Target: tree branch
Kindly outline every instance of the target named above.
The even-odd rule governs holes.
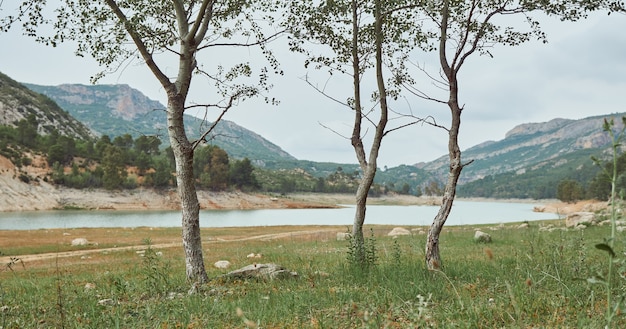
[[[267,37],[252,43],[213,43],[207,44],[198,48],[198,50],[214,47],[249,47],[261,45],[274,40],[275,39],[281,34],[285,33],[288,30],[281,30]]]
[[[121,10],[115,0],[106,0],[107,4],[118,18],[135,44],[146,64],[165,89],[168,90],[171,84],[171,82],[167,76],[163,73],[155,62],[151,53],[148,51],[146,46],[141,37],[133,27],[133,25]]]

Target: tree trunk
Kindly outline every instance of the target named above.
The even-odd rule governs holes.
[[[199,212],[200,208],[196,191],[193,169],[193,160],[194,150],[185,133],[183,122],[184,104],[183,97],[176,95],[168,97],[168,108],[167,113],[168,129],[171,146],[175,156],[177,187],[181,202],[182,222],[182,236],[185,259],[187,279],[192,282],[202,284],[208,282],[208,277],[204,265],[201,238],[199,219]]]
[[[427,268],[430,270],[437,270],[442,267],[442,263],[439,250],[439,237],[443,227],[450,213],[455,197],[457,183],[463,167],[461,160],[461,152],[458,143],[458,134],[461,120],[461,110],[456,101],[451,101],[449,105],[452,115],[452,122],[449,137],[448,147],[449,151],[449,164],[450,162],[448,177],[444,190],[441,206],[429,230],[427,240],[425,253]]]
[[[352,242],[355,254],[354,256],[359,263],[364,264],[365,260],[365,253],[364,240],[363,227],[366,215],[366,205],[368,194],[374,178],[376,170],[376,167],[367,166],[359,185],[356,194],[356,207],[352,230]]]
[[[366,213],[366,206],[367,198],[377,170],[377,160],[388,119],[388,111],[386,93],[382,68],[382,18],[380,14],[380,0],[375,1],[375,33],[376,61],[375,65],[377,85],[380,98],[380,117],[376,129],[369,155],[369,162],[366,156],[361,134],[362,115],[360,85],[360,61],[358,53],[358,26],[359,14],[357,0],[352,0],[352,18],[353,22],[352,41],[353,79],[355,106],[355,118],[351,140],[354,149],[363,174],[356,193],[356,211],[352,231],[352,240],[357,259],[363,265],[365,261],[365,251],[363,229]]]
[[[442,268],[442,263],[439,248],[439,237],[443,227],[451,211],[455,196],[457,183],[462,170],[464,166],[461,161],[461,152],[458,142],[458,135],[461,123],[461,117],[462,109],[459,105],[458,96],[458,84],[457,73],[460,66],[463,62],[462,60],[458,61],[458,51],[454,57],[453,64],[451,67],[446,56],[447,47],[446,49],[449,12],[449,0],[444,0],[442,8],[442,15],[440,27],[439,54],[440,65],[447,79],[449,90],[449,98],[447,103],[451,113],[451,125],[449,131],[448,149],[449,159],[449,171],[440,208],[429,230],[426,244],[425,257],[427,268],[430,270],[437,270]]]
[[[458,151],[450,155],[450,168],[447,181],[444,189],[444,193],[441,206],[429,230],[426,246],[426,252],[425,252],[427,268],[430,270],[439,270],[442,266],[439,248],[439,237],[443,227],[451,211],[456,192],[456,186],[462,169],[461,160],[461,153]],[[458,145],[456,145],[457,151],[458,149]]]

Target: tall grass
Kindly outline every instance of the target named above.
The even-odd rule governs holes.
[[[469,227],[447,227],[441,236],[442,256],[446,258],[446,267],[440,272],[429,272],[423,264],[425,235],[402,236],[395,239],[386,236],[387,231],[374,227],[376,262],[365,271],[347,261],[348,244],[325,235],[288,237],[280,240],[206,243],[208,265],[219,258],[230,260],[236,268],[254,262],[275,262],[299,273],[296,279],[268,281],[214,280],[194,294],[187,294],[183,254],[178,248],[147,252],[144,256],[128,251],[105,255],[93,255],[94,259],[79,264],[59,263],[60,269],[28,266],[0,273],[0,328],[64,327],[69,328],[344,328],[460,328],[603,327],[607,296],[595,293],[584,279],[605,267],[604,260],[594,247],[594,242],[604,236],[606,227],[590,227],[581,231],[567,230],[539,231],[539,223],[533,223],[530,229],[517,229],[513,224],[491,232],[494,242],[489,245],[473,243],[473,230]],[[62,286],[62,317],[59,313],[58,285]],[[217,277],[226,271],[209,268],[209,276]],[[249,252],[261,253],[262,259],[246,259]],[[614,318],[615,327],[626,326],[624,318]],[[623,245],[616,239],[614,249],[622,251]]]
[[[623,279],[626,268],[626,261],[623,257],[619,257],[615,250],[617,222],[620,216],[618,214],[618,203],[620,200],[617,195],[616,187],[618,178],[618,155],[624,133],[626,129],[626,117],[622,117],[622,128],[618,132],[614,132],[615,124],[613,118],[604,120],[603,130],[609,134],[612,144],[612,159],[610,172],[607,168],[603,167],[598,159],[592,158],[604,171],[611,183],[611,193],[609,198],[610,204],[610,221],[611,229],[609,237],[604,239],[604,242],[596,244],[596,248],[605,251],[608,257],[606,276],[601,271],[589,278],[587,282],[601,284],[605,286],[606,294],[606,328],[613,328],[613,321],[614,317],[624,312],[623,308],[624,300],[626,296],[622,291],[617,300],[614,299],[615,289],[614,275],[618,266]]]

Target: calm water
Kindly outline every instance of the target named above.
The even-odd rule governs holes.
[[[137,212],[115,211],[51,211],[49,212],[32,212],[0,213],[0,230],[24,230],[54,228],[102,227],[173,227],[180,226],[180,212],[146,211]],[[354,205],[336,209],[294,209],[202,211],[200,215],[202,227],[274,226],[285,225],[351,225],[354,215]],[[532,212],[534,204],[526,203],[482,202],[456,201],[445,225],[457,225],[501,223],[559,218],[556,214]],[[367,206],[366,224],[417,225],[430,225],[439,208],[438,206]]]

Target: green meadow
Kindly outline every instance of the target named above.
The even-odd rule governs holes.
[[[427,271],[424,262],[424,248],[426,227],[414,228],[413,234],[394,238],[386,235],[392,227],[366,226],[372,265],[364,267],[348,262],[348,242],[336,240],[336,232],[346,232],[346,227],[282,227],[203,229],[204,253],[207,269],[212,280],[192,294],[188,293],[190,286],[185,280],[182,246],[159,248],[159,242],[179,240],[179,228],[155,229],[142,228],[130,231],[97,229],[82,230],[94,236],[105,235],[110,239],[116,235],[125,240],[118,245],[141,245],[145,250],[106,250],[115,244],[70,247],[60,239],[28,249],[21,234],[45,234],[40,231],[14,233],[16,248],[5,243],[1,250],[4,256],[43,252],[94,249],[89,253],[68,257],[51,257],[34,261],[23,261],[16,256],[3,264],[0,274],[0,328],[568,328],[602,328],[606,323],[606,285],[592,283],[588,278],[602,276],[607,270],[607,253],[596,248],[610,233],[610,226],[592,226],[582,230],[564,230],[563,221],[531,222],[529,228],[518,228],[519,223],[500,226],[460,226],[444,228],[441,238],[442,271]],[[298,274],[295,278],[279,280],[227,280],[218,276],[255,262],[279,264]],[[618,275],[614,275],[613,292],[617,300],[626,294],[626,282]],[[476,243],[473,239],[475,228],[491,234],[492,244]],[[615,246],[616,260],[624,258],[623,236],[620,232]],[[228,270],[214,268],[213,263],[218,260],[229,260],[232,264]],[[619,315],[612,323],[615,328],[626,327],[626,320]],[[260,254],[260,258],[247,258],[250,253]],[[286,234],[270,235],[278,231]]]

